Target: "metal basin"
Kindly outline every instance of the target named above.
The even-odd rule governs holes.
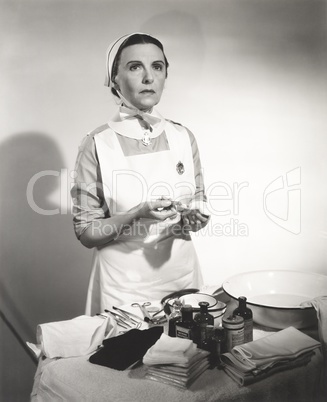
[[[281,329],[291,326],[299,329],[313,326],[317,324],[317,320],[316,313],[313,307],[301,307],[301,303],[319,296],[327,295],[327,276],[318,274],[295,271],[274,270],[272,271],[257,271],[241,273],[228,278],[222,285],[224,291],[235,300],[240,296],[247,296],[247,302],[253,313],[254,322],[260,325],[272,328]]]

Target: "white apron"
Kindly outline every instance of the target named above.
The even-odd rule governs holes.
[[[141,219],[108,245],[95,249],[87,299],[86,314],[93,315],[111,307],[143,300],[157,300],[174,291],[191,287],[199,288],[203,283],[197,256],[190,235],[181,234],[178,230],[180,219],[179,215],[174,220],[168,219],[162,222],[146,219]],[[176,128],[173,124],[166,122],[165,130],[169,145],[169,150],[130,156],[124,155],[115,132],[109,128],[94,136],[101,172],[105,197],[111,216],[128,211],[143,201],[157,199],[162,196],[189,203],[193,196],[195,189],[194,169],[192,151],[188,133],[183,127]],[[186,171],[180,175],[176,166],[181,161]]]

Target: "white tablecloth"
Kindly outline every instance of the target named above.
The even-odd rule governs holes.
[[[209,370],[202,374],[188,390],[182,390],[150,380],[144,378],[145,374],[145,366],[123,371],[119,371],[90,363],[87,356],[74,358],[41,360],[36,374],[32,397],[32,402],[40,401],[101,402],[195,402],[227,401],[248,402],[305,402],[318,400],[315,394],[317,389],[322,360],[320,351],[316,350],[311,362],[306,366],[274,374],[270,377],[246,387],[240,387],[224,372],[217,369]]]

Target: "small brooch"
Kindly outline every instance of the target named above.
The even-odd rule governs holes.
[[[185,168],[182,162],[180,161],[179,161],[176,166],[176,171],[177,169],[178,174],[182,175],[185,171]]]
[[[148,132],[146,132],[148,131],[144,132],[142,140],[142,144],[145,146],[151,145],[151,139]]]

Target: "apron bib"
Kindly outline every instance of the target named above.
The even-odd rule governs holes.
[[[157,300],[174,291],[190,287],[198,287],[202,285],[202,278],[197,256],[190,235],[180,233],[180,214],[174,220],[168,219],[163,222],[149,219],[141,219],[127,229],[115,240],[104,247],[95,249],[88,293],[86,313],[92,315],[110,307],[145,300]],[[162,196],[187,203],[191,201],[195,191],[194,169],[192,151],[187,131],[181,127],[177,130],[172,124],[167,122],[165,131],[169,145],[169,150],[130,156],[124,156],[115,132],[110,128],[94,136],[100,166],[105,197],[111,216],[124,214],[142,202],[157,199]],[[177,165],[183,163],[184,173],[180,174]]]

